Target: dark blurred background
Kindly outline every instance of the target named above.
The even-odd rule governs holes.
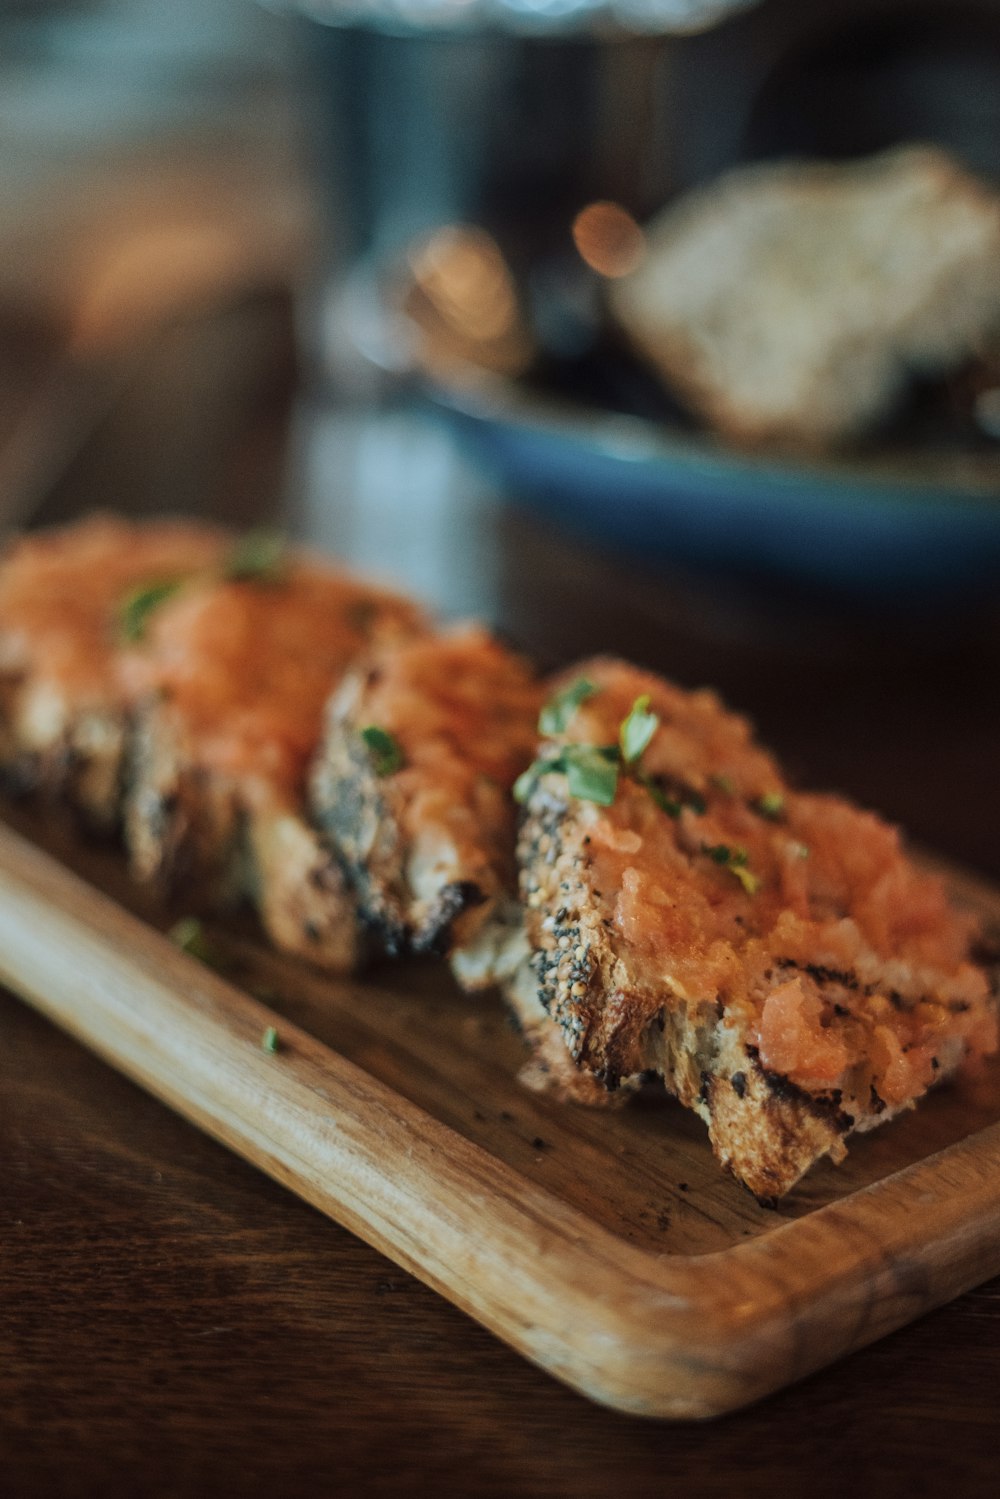
[[[1000,745],[1000,632],[992,588],[896,601],[829,596],[795,579],[735,577],[617,549],[614,520],[599,539],[552,517],[457,442],[451,425],[418,399],[356,297],[345,324],[343,289],[386,243],[481,204],[523,242],[565,231],[565,214],[609,182],[638,215],[737,160],[795,152],[850,156],[914,137],[942,140],[975,170],[1000,179],[1000,4],[764,0],[698,36],[603,42],[538,34],[416,38],[397,22],[340,31],[240,0],[112,0],[58,4],[0,5],[0,515],[6,527],[60,520],[93,508],[210,513],[238,523],[270,517],[371,572],[400,582],[448,615],[475,613],[497,624],[550,665],[596,650],[620,651],[692,685],[711,682],[751,715],[805,783],[833,786],[880,808],[942,851],[1000,876],[1000,809],[995,788]],[[450,127],[434,142],[412,126],[427,106],[409,97],[432,55],[465,59],[444,68],[438,102],[463,107],[483,138]],[[567,149],[581,178],[546,192],[545,174]]]

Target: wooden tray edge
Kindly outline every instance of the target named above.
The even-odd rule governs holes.
[[[433,1287],[540,1366],[591,1398],[625,1412],[660,1417],[705,1417],[736,1409],[903,1324],[1000,1270],[1000,1123],[762,1238],[702,1257],[662,1256],[628,1245],[222,979],[18,835],[0,826],[0,977],[14,991],[171,1107]],[[271,1024],[281,1033],[277,1055],[264,1052],[260,1038]]]

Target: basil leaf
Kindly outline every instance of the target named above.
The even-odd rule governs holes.
[[[606,806],[612,805],[617,791],[620,753],[617,746],[598,747],[580,744],[572,744],[564,747],[560,754],[537,759],[516,781],[513,788],[514,799],[521,805],[530,799],[540,778],[550,772],[565,772],[569,792],[571,796]]]
[[[379,777],[389,776],[403,767],[404,761],[403,751],[397,740],[388,732],[374,724],[361,729],[361,737],[367,746],[375,774]]]
[[[565,732],[578,707],[585,701],[597,693],[598,688],[586,678],[580,677],[559,692],[541,709],[538,722],[539,733],[548,736],[557,735]]]
[[[222,577],[228,581],[278,582],[282,578],[287,559],[287,542],[280,533],[264,529],[255,529],[248,532],[235,543],[222,567]]]
[[[618,787],[619,767],[606,750],[584,745],[570,745],[564,752],[565,767],[569,792],[572,796],[604,806],[610,806],[614,801]]]
[[[180,589],[182,582],[181,578],[163,579],[140,586],[129,593],[120,601],[118,612],[118,627],[121,640],[128,644],[135,644],[144,639],[150,618],[157,608]]]
[[[648,746],[661,722],[657,714],[649,712],[650,697],[647,693],[636,699],[630,712],[620,726],[619,741],[624,762],[629,765],[637,761]]]

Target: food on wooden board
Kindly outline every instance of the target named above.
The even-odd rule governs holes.
[[[386,953],[434,952],[447,957],[458,983],[469,992],[502,984],[531,1056],[522,1075],[528,1082],[595,1105],[612,1096],[572,1062],[559,1031],[537,1000],[537,986],[523,983],[527,950],[516,892],[515,841],[517,808],[510,791],[534,755],[543,688],[529,663],[480,626],[468,625],[407,640],[386,641],[352,670],[331,700],[323,741],[310,779],[313,817],[330,840],[357,891],[361,911]]]
[[[354,893],[304,811],[307,766],[318,741],[325,701],[351,662],[380,636],[419,630],[425,618],[416,605],[265,537],[252,535],[234,546],[220,572],[187,577],[150,615],[142,635],[123,655],[120,668],[135,715],[134,747],[124,815],[126,838],[135,874],[168,887],[207,891],[211,901],[249,895],[276,945],[338,972],[355,967],[366,945]]]
[[[417,629],[424,619],[415,605],[295,551],[268,533],[233,534],[193,522],[132,522],[101,515],[66,528],[38,533],[15,542],[0,568],[0,760],[9,784],[62,796],[108,832],[123,822],[134,873],[167,889],[183,888],[196,906],[249,895],[276,944],[337,971],[355,966],[365,945],[355,899],[338,865],[303,815],[305,770],[318,737],[324,703],[349,662],[384,631]]]
[[[653,1072],[707,1123],[716,1154],[738,1179],[764,1201],[782,1196],[817,1159],[843,1157],[847,1135],[888,1121],[940,1080],[997,1047],[996,1006],[984,973],[968,959],[975,923],[949,907],[941,882],[907,860],[895,830],[838,798],[792,791],[743,718],[726,710],[711,691],[688,692],[622,662],[599,658],[566,675],[546,713],[542,752],[516,788],[525,810],[518,851],[531,969],[546,1011],[559,1025],[574,1063],[612,1089]]]
[[[275,944],[338,972],[356,965],[373,932],[385,951],[442,952],[466,989],[500,984],[532,1049],[524,1080],[574,1102],[618,1102],[652,1073],[706,1120],[718,1158],[762,1200],[781,1197],[816,1159],[843,1156],[846,1136],[884,1122],[997,1042],[996,1004],[984,974],[968,960],[974,923],[949,907],[939,882],[907,861],[894,830],[837,798],[793,792],[746,724],[708,692],[689,693],[623,662],[598,658],[542,687],[529,664],[477,625],[435,631],[420,608],[259,533],[239,540],[206,526],[97,519],[15,543],[0,571],[0,760],[17,785],[59,793],[108,830],[122,821],[135,872],[208,906],[229,895],[250,896]]]
[[[224,531],[192,522],[131,523],[110,516],[96,515],[69,528],[36,532],[13,541],[0,564],[0,765],[9,784],[66,798],[95,826],[112,830],[119,816],[128,733],[128,714],[118,670],[121,645],[142,630],[144,617],[180,578],[216,566],[232,542]]]
[[[452,952],[470,946],[515,890],[514,845],[516,810],[510,788],[533,757],[542,690],[531,665],[480,626],[467,626],[403,641],[386,642],[349,673],[331,701],[323,742],[310,780],[313,815],[337,846],[357,888],[362,909],[387,951]]]

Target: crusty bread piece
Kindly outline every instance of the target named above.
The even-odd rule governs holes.
[[[724,436],[742,443],[776,441],[821,448],[862,435],[890,411],[911,375],[943,375],[967,360],[1000,326],[1000,197],[937,148],[910,146],[851,163],[781,162],[741,167],[678,201],[649,226],[645,262],[611,289],[611,308],[636,345],[675,392]]]
[[[323,743],[312,770],[310,799],[313,817],[322,828],[358,892],[362,914],[385,952],[432,951],[445,955],[459,984],[469,992],[500,986],[530,1055],[519,1076],[526,1085],[564,1100],[603,1106],[620,1100],[574,1065],[558,1028],[539,1003],[516,887],[514,856],[516,809],[509,792],[533,756],[543,689],[528,664],[480,627],[462,627],[412,640],[385,642],[350,672],[331,701]]]
[[[100,514],[71,527],[35,533],[15,540],[0,562],[0,766],[9,785],[19,790],[39,790],[75,805],[89,824],[110,832],[118,822],[129,729],[127,706],[116,666],[127,625],[126,606],[144,589],[213,566],[232,541],[222,530],[192,522],[168,521],[138,523]]]
[[[939,882],[910,865],[892,828],[834,798],[791,792],[772,759],[754,744],[746,721],[726,711],[711,693],[689,693],[619,662],[598,660],[569,676],[588,686],[520,787],[526,806],[518,847],[526,926],[540,1002],[559,1026],[573,1063],[612,1090],[652,1072],[706,1121],[717,1157],[761,1200],[780,1198],[820,1157],[842,1158],[847,1135],[882,1124],[971,1057],[996,1049],[996,1006],[984,974],[967,959],[974,924],[949,908]]]
[[[311,805],[314,816],[350,872],[366,919],[390,954],[405,951],[453,953],[477,942],[481,958],[493,940],[483,931],[515,888],[513,781],[532,758],[541,690],[530,665],[479,626],[467,627],[384,644],[348,675],[331,701],[324,738],[311,775]],[[457,968],[467,987],[489,982],[490,962],[471,956]]]
[[[277,945],[332,971],[346,971],[357,965],[367,948],[355,897],[337,861],[305,815],[305,782],[308,763],[319,739],[325,700],[351,662],[380,633],[423,629],[424,617],[415,605],[298,554],[289,554],[275,572],[253,578],[198,577],[161,604],[123,665],[136,720],[133,757],[125,806],[125,833],[134,872],[140,879],[189,892],[196,906],[247,897],[255,904],[267,933]]]

